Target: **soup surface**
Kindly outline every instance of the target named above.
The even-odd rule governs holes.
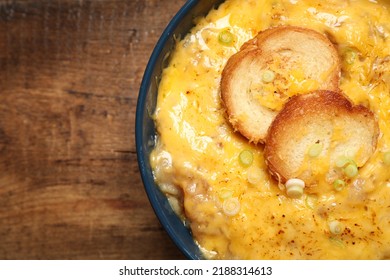
[[[390,259],[390,58],[390,1],[348,0],[246,0],[228,0],[202,18],[196,19],[196,25],[187,36],[178,42],[170,57],[169,65],[163,72],[159,88],[157,106],[154,116],[158,133],[155,148],[151,156],[151,161],[156,182],[168,198],[172,206],[189,226],[195,239],[207,258],[216,259]],[[220,95],[221,74],[228,59],[239,50],[243,44],[267,28],[282,25],[298,26],[312,29],[326,35],[336,46],[342,65],[340,88],[355,104],[362,104],[373,112],[378,122],[380,133],[375,152],[352,180],[342,187],[317,186],[318,192],[304,194],[296,200],[288,197],[284,189],[269,173],[263,157],[263,145],[255,145],[233,130],[227,119]]]

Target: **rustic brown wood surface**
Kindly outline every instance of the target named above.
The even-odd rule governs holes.
[[[139,87],[145,67],[154,46],[166,25],[186,0],[0,0],[0,259],[180,259],[185,258],[170,239],[155,216],[143,188],[136,159],[135,140],[135,111]]]

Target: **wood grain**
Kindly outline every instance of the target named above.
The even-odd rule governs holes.
[[[156,41],[169,21],[185,1],[153,0],[106,0],[10,1],[0,0],[0,254],[0,259],[183,259],[182,255],[159,224],[147,198],[140,179],[136,157],[134,133],[135,111],[139,87],[145,67]]]

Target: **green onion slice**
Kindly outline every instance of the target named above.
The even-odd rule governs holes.
[[[310,209],[314,209],[317,203],[318,199],[319,198],[315,195],[307,195],[305,201],[306,206]]]
[[[226,46],[231,46],[233,44],[234,40],[234,35],[228,30],[224,30],[219,33],[218,38],[219,43]]]
[[[342,179],[338,179],[334,181],[333,185],[335,190],[338,191],[342,191],[346,185],[345,181],[341,180]]]
[[[248,167],[252,165],[253,161],[253,153],[249,150],[243,150],[239,155],[239,160],[242,165],[246,167]]]
[[[240,210],[240,203],[238,199],[239,198],[234,197],[226,199],[223,203],[223,209],[224,213],[228,216],[233,216],[237,214]]]
[[[344,173],[347,177],[351,178],[355,177],[358,173],[358,167],[353,163],[349,163],[344,169]]]
[[[314,144],[309,148],[308,153],[310,157],[315,158],[313,157],[318,157],[321,153],[323,149],[323,145],[320,143],[316,143]]]
[[[302,196],[304,192],[302,187],[298,186],[291,186],[293,187],[289,187],[286,191],[287,195],[291,198],[297,199],[301,197]]]
[[[341,234],[344,230],[345,227],[344,226],[342,223],[336,220],[334,220],[329,223],[329,228],[331,233],[337,235]]]
[[[255,185],[259,184],[261,182],[262,178],[262,170],[259,168],[254,166],[249,169],[248,170],[247,175],[247,179],[250,184]]]
[[[262,75],[262,81],[266,83],[270,83],[274,81],[275,77],[275,73],[271,70],[265,70]]]

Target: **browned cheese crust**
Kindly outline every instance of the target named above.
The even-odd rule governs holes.
[[[340,69],[340,63],[337,51],[327,37],[315,31],[301,27],[283,26],[268,29],[260,33],[254,38],[243,45],[238,53],[230,57],[222,73],[221,84],[221,97],[231,125],[251,142],[256,143],[264,143],[268,129],[275,117],[289,97],[293,95],[291,83],[288,79],[293,71],[301,70],[304,79],[319,82],[311,90],[323,89],[336,91],[339,85]],[[271,82],[265,82],[262,77],[264,71],[270,71],[276,75]],[[295,81],[296,85],[303,81]]]
[[[269,129],[264,152],[267,165],[271,174],[282,183],[291,178],[303,179],[308,186],[317,184],[321,178],[329,183],[333,182],[340,173],[335,166],[336,159],[346,156],[351,157],[359,168],[363,166],[375,150],[379,133],[379,128],[373,113],[366,107],[359,105],[354,106],[347,98],[340,93],[329,91],[316,91],[309,94],[293,96],[278,114]],[[314,158],[308,157],[308,150],[316,143],[322,146],[321,154]]]

